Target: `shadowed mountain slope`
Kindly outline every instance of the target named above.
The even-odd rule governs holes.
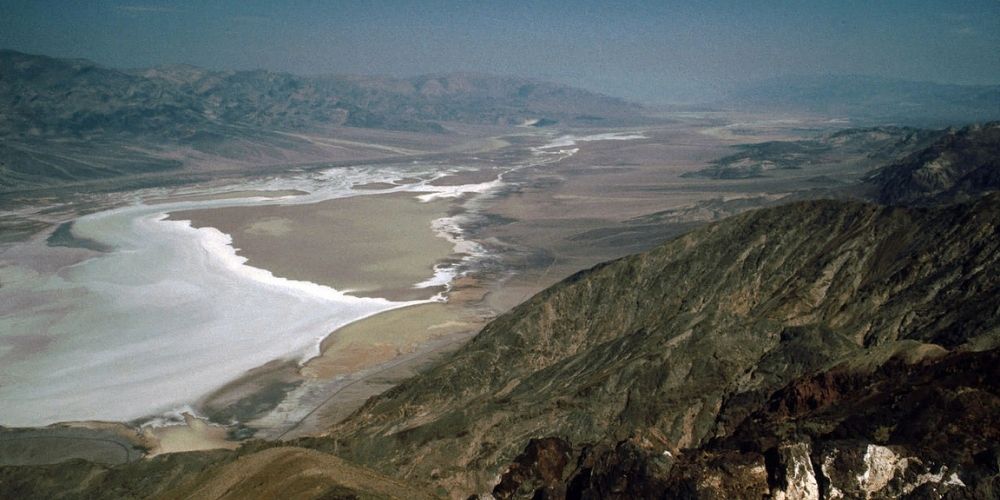
[[[973,125],[957,130],[951,130],[932,144],[876,171],[867,180],[877,191],[876,197],[879,202],[889,204],[927,204],[971,199],[986,192],[1000,190],[1000,122],[993,122],[982,125]]]
[[[943,131],[921,129],[906,127],[883,126],[879,127],[846,129],[823,135],[817,138],[792,141],[771,141],[733,146],[736,152],[713,161],[711,165],[701,170],[685,173],[683,177],[704,177],[716,179],[735,179],[767,176],[775,170],[807,169],[825,164],[874,162],[885,163],[922,149],[942,135]]]
[[[927,210],[909,210],[833,201],[797,203],[741,215],[683,236],[653,251],[597,266],[545,291],[488,325],[478,336],[447,361],[375,399],[329,432],[342,456],[409,480],[430,480],[453,491],[490,491],[509,463],[532,437],[555,436],[575,447],[606,445],[641,436],[672,455],[704,444],[714,436],[727,434],[773,393],[795,379],[853,358],[877,364],[894,356],[994,348],[1000,335],[1000,314],[995,299],[1000,291],[999,196],[991,196],[970,204]]]

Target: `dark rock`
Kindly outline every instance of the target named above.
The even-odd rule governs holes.
[[[497,498],[502,499],[529,496],[535,498],[560,498],[565,495],[564,470],[569,463],[572,446],[564,440],[554,437],[530,440],[523,453],[510,464],[492,493]]]

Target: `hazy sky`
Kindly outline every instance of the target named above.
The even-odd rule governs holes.
[[[402,76],[436,72],[471,71],[528,76],[563,82],[639,100],[664,102],[695,99],[740,81],[787,74],[853,73],[952,83],[1000,83],[1000,0],[959,0],[643,1],[364,1],[98,1],[0,0],[0,47],[63,57],[83,57],[114,67],[139,67],[170,63],[187,63],[218,69],[263,68],[305,74],[328,73],[384,74]]]

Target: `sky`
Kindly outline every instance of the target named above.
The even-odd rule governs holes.
[[[129,68],[184,63],[215,69],[264,69],[302,74],[371,74],[400,76],[461,71],[524,76],[560,82],[648,103],[704,101],[746,81],[791,75],[860,74],[945,83],[1000,84],[1000,0],[939,0],[603,1],[335,1],[287,0],[196,1],[0,0],[0,48],[54,56],[85,58],[112,67]]]

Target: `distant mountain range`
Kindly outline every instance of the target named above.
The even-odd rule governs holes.
[[[444,131],[441,122],[508,125],[544,118],[573,123],[592,123],[635,116],[640,106],[618,99],[561,85],[525,79],[469,74],[430,75],[403,79],[383,77],[330,76],[300,76],[261,70],[247,71],[215,71],[183,65],[128,71],[106,68],[85,60],[67,60],[7,51],[0,51],[0,110],[5,118],[0,124],[0,135],[86,134],[104,132],[164,134],[168,137],[182,137],[193,130],[212,125],[234,125],[297,130],[307,130],[330,126],[353,126],[395,130]]]
[[[431,150],[433,141],[404,134],[448,135],[469,126],[507,126],[529,124],[536,126],[616,126],[652,123],[640,105],[573,87],[523,78],[465,74],[428,75],[409,78],[362,76],[302,76],[270,71],[215,71],[182,64],[137,70],[112,69],[84,60],[55,58],[0,49],[0,192],[154,173],[378,158],[396,154],[392,147],[369,147],[370,143],[401,141]],[[959,86],[855,76],[779,78],[746,86],[711,108],[771,113],[779,112],[850,118],[854,124],[902,124],[934,127],[1000,119],[1000,86]],[[703,176],[753,176],[766,164],[734,157],[735,165],[718,165]]]
[[[721,107],[751,111],[781,111],[849,118],[858,122],[889,123],[934,127],[963,124],[980,121],[1000,120],[1000,85],[953,85],[856,75],[779,77],[749,84],[731,92],[725,100],[717,104]]]
[[[431,75],[408,78],[341,76],[302,76],[266,71],[216,71],[183,65],[137,70],[112,69],[84,60],[55,58],[0,49],[0,186],[0,190],[41,186],[171,170],[196,162],[259,165],[387,156],[385,151],[366,150],[365,139],[334,145],[304,138],[298,134],[315,134],[323,138],[343,138],[362,130],[441,135],[465,125],[511,126],[520,124],[610,126],[641,121],[641,107],[623,100],[557,84],[519,78],[464,74]]]
[[[771,171],[801,169],[826,163],[861,162],[885,162],[921,149],[947,132],[943,130],[931,130],[908,127],[880,126],[867,128],[852,128],[824,134],[817,138],[792,141],[771,141],[736,145],[736,152],[713,161],[711,165],[703,169],[681,175],[685,177],[703,177],[715,179],[735,179],[767,176]]]

